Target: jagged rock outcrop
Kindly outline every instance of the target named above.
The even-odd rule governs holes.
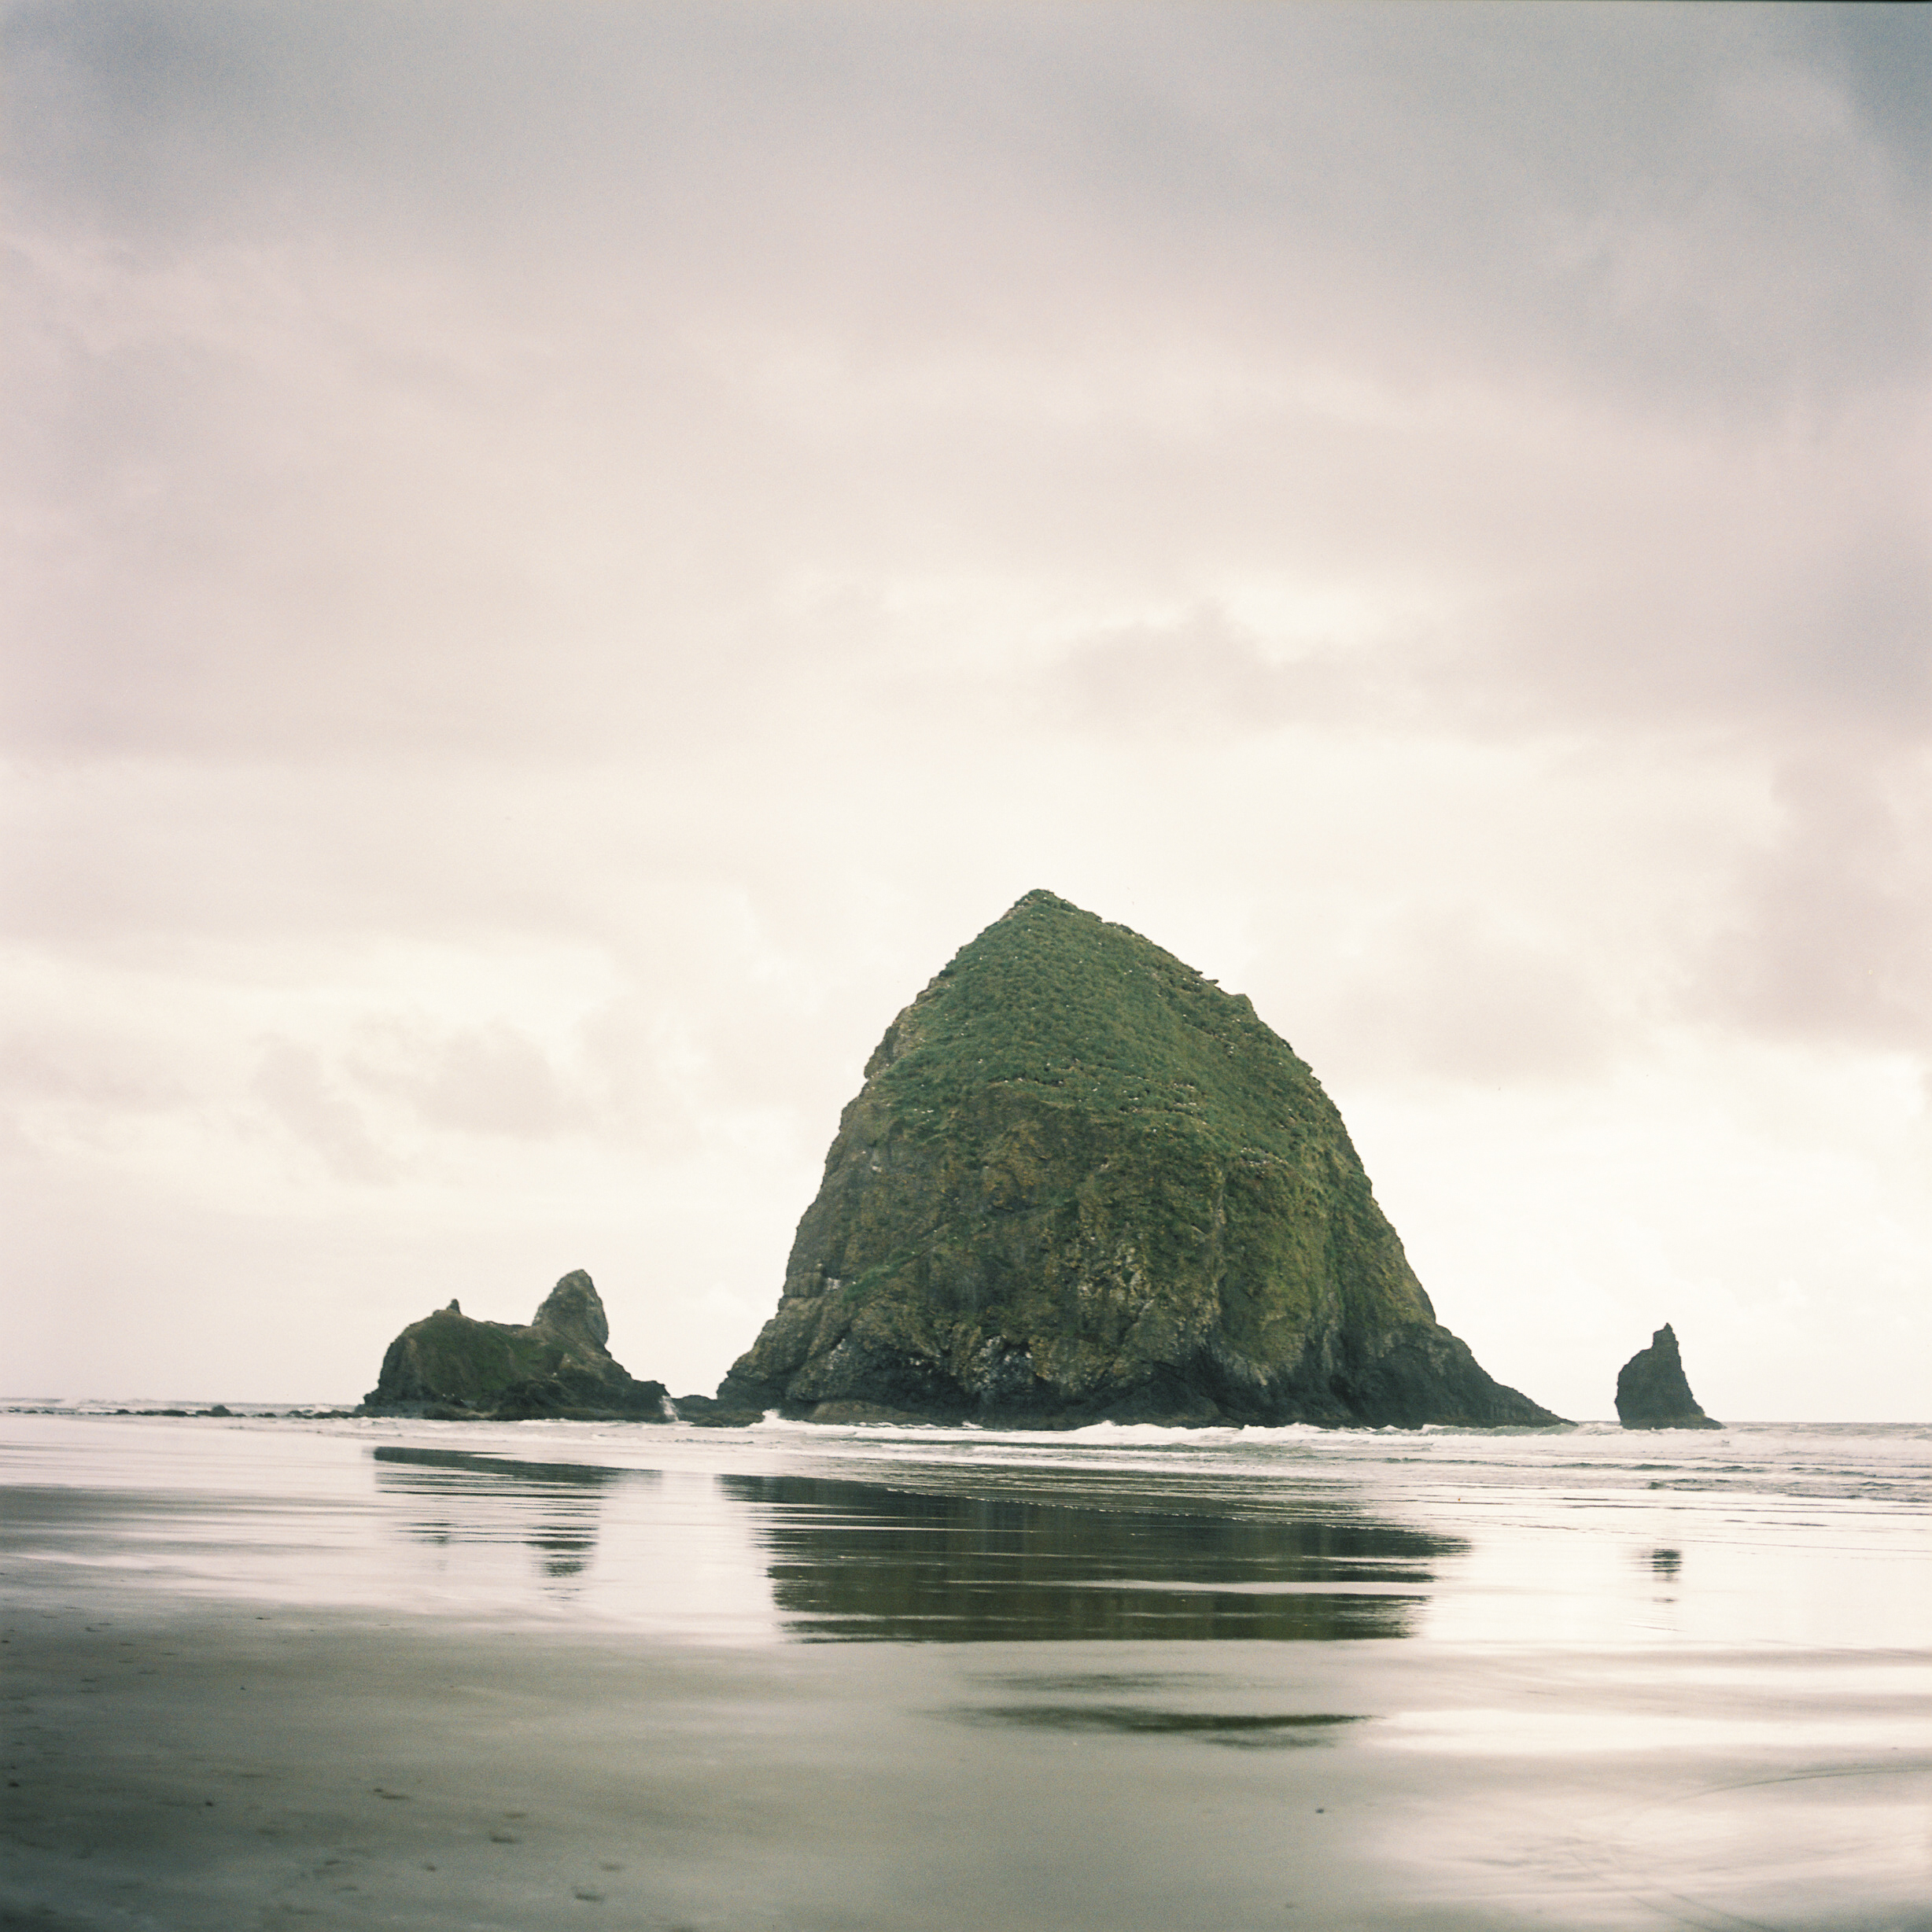
[[[377,1386],[364,1399],[359,1414],[426,1415],[440,1419],[518,1420],[540,1417],[670,1421],[663,1384],[633,1379],[608,1353],[608,1319],[590,1276],[580,1270],[562,1277],[527,1325],[479,1320],[463,1314],[456,1301],[405,1328],[385,1352]]]
[[[1692,1395],[1682,1364],[1678,1342],[1672,1327],[1668,1324],[1654,1333],[1650,1346],[1633,1356],[1618,1373],[1614,1402],[1620,1425],[1626,1429],[1718,1429],[1724,1425],[1705,1414]]]
[[[821,1421],[905,1417],[1056,1427],[1107,1419],[1184,1423],[1540,1425],[1561,1420],[1489,1377],[1435,1315],[1373,1193],[1338,1113],[1306,1066],[1252,1008],[1134,932],[1036,890],[964,948],[887,1031],[829,1151],[821,1190],[800,1222],[778,1311],[704,1410],[680,1403],[691,1420],[747,1419],[769,1409]]]

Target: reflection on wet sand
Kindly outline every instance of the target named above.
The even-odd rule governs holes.
[[[1351,1714],[1294,1713],[1237,1713],[1152,1709],[1135,1705],[1029,1705],[963,1709],[951,1713],[957,1720],[982,1726],[1003,1725],[1057,1731],[1200,1737],[1215,1742],[1250,1746],[1296,1746],[1319,1742],[1336,1727],[1362,1720]]]
[[[1293,1640],[1405,1637],[1434,1580],[1431,1564],[1462,1549],[1458,1542],[1363,1518],[1272,1521],[1141,1509],[1089,1509],[1008,1496],[993,1499],[899,1490],[841,1479],[726,1474],[717,1479],[723,1494],[750,1508],[787,1633],[806,1640],[945,1641],[1255,1639]]]
[[[554,1581],[566,1582],[583,1573],[595,1550],[605,1493],[614,1484],[656,1482],[656,1471],[618,1469],[589,1464],[525,1461],[465,1451],[382,1444],[373,1450],[378,1490],[417,1500],[424,1508],[404,1521],[404,1533],[423,1544],[523,1543],[536,1552],[542,1575]]]

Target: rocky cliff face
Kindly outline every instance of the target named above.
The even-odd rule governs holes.
[[[1145,939],[1044,892],[1033,892],[964,949],[887,1029],[831,1146],[820,1191],[800,1222],[778,1311],[718,1390],[719,1417],[766,1409],[827,1421],[888,1414],[1060,1426],[1102,1419],[1172,1422],[1544,1425],[1560,1419],[1485,1374],[1465,1344],[1440,1325],[1373,1194],[1338,1114],[1307,1068],[1240,997],[1229,994]]]
[[[477,1320],[464,1315],[455,1302],[406,1328],[388,1347],[376,1387],[365,1399],[360,1414],[424,1414],[448,1419],[525,1419],[538,1416],[624,1417],[649,1421],[669,1420],[662,1384],[636,1381],[609,1355],[607,1315],[590,1276],[579,1270],[561,1278],[527,1325]]]
[[[1620,1424],[1626,1429],[1721,1428],[1723,1425],[1706,1415],[1694,1398],[1683,1368],[1678,1342],[1669,1324],[1654,1332],[1651,1345],[1632,1358],[1618,1373],[1614,1403]]]

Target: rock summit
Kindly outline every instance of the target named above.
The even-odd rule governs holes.
[[[1309,1070],[1250,1005],[1131,931],[1034,890],[961,950],[886,1031],[829,1149],[822,1186],[799,1224],[778,1310],[695,1421],[746,1420],[768,1409],[817,1421],[907,1418],[1045,1427],[1093,1423],[1543,1425],[1561,1419],[1487,1375],[1465,1344],[1441,1325],[1380,1207],[1338,1112]]]

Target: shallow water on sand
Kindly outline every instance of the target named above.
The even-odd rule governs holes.
[[[1441,1643],[1801,1644],[1875,1650],[1923,1645],[1932,1625],[1932,1428],[1744,1427],[1637,1435],[1596,1425],[1554,1432],[1180,1431],[1101,1427],[1064,1436],[773,1425],[748,1431],[599,1425],[0,1417],[0,1468],[17,1532],[35,1525],[76,1563],[145,1573],[183,1591],[477,1617],[595,1620],[702,1641],[1071,1639],[1083,1637],[1406,1638]],[[74,1516],[79,1490],[104,1517]]]
[[[0,1416],[9,1651],[34,1716],[12,1752],[0,1908],[66,1923],[275,1924],[546,1926],[603,1904],[609,1923],[728,1929],[1135,1926],[1932,1928],[1932,1429],[1748,1426],[1706,1433],[1085,1430],[1060,1436],[927,1430]],[[216,1794],[197,1808],[170,1797],[185,1778]]]

